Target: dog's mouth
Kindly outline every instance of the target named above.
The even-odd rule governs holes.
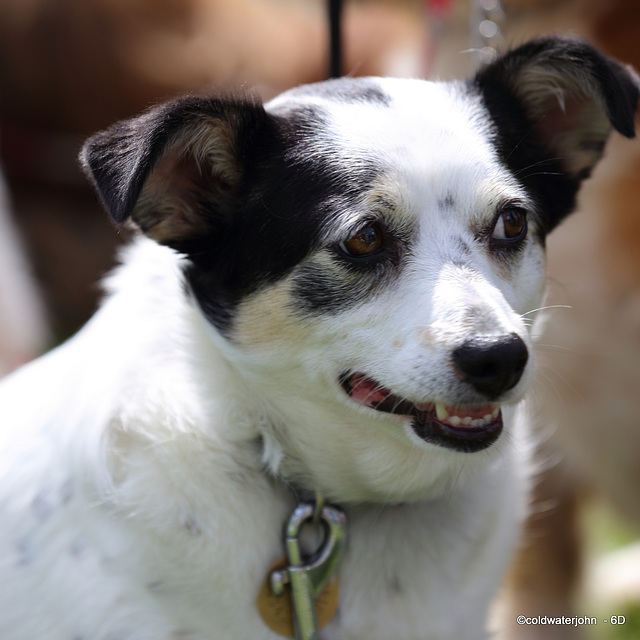
[[[451,406],[440,402],[414,403],[395,394],[374,380],[361,373],[345,373],[340,378],[340,384],[348,396],[356,402],[378,411],[412,418],[411,426],[417,436],[429,443],[466,452],[474,452],[487,448],[497,440],[503,428],[502,415],[499,404],[493,403],[481,405]]]

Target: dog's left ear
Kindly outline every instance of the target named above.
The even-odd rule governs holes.
[[[115,222],[120,225],[130,218],[149,238],[185,253],[198,253],[205,244],[212,250],[237,206],[242,185],[253,161],[258,163],[262,149],[269,146],[265,138],[272,129],[269,117],[260,103],[244,99],[205,98],[190,96],[157,106],[141,116],[119,123],[89,139],[81,150],[80,161],[85,171],[95,185],[105,207]]]
[[[628,138],[635,136],[634,119],[638,103],[639,85],[638,77],[632,70],[604,56],[584,41],[557,37],[548,37],[532,41],[506,54],[479,71],[473,81],[480,91],[501,135],[502,152],[508,164],[522,164],[513,168],[522,173],[534,173],[525,164],[537,162],[536,171],[549,174],[559,171],[569,180],[577,184],[589,175],[600,158],[612,128]]]

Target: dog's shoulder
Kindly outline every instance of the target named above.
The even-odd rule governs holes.
[[[82,460],[89,474],[107,473],[101,456],[110,432],[120,427],[134,432],[138,424],[152,424],[161,431],[172,428],[188,430],[183,421],[211,422],[204,407],[197,416],[196,377],[200,375],[216,379],[216,358],[206,358],[206,371],[195,366],[197,358],[191,356],[209,343],[184,286],[181,273],[181,257],[173,251],[142,238],[124,251],[121,264],[104,282],[105,300],[93,318],[71,339],[8,377],[0,383],[0,404],[4,412],[0,427],[0,457],[4,462],[0,467],[8,475],[31,473],[33,483],[48,482],[42,475],[68,464],[68,458]],[[41,457],[40,463],[30,464],[24,456]]]
[[[209,329],[195,310],[182,280],[182,257],[175,251],[141,239],[125,250],[121,265],[105,280],[106,298],[98,312],[75,337],[0,383],[0,404],[4,410],[0,428],[0,507],[4,516],[0,534],[0,591],[8,596],[0,608],[0,636],[5,639],[103,637],[102,628],[122,638],[134,628],[144,628],[145,638],[164,637],[182,616],[174,610],[171,622],[161,600],[188,609],[184,597],[163,596],[164,580],[185,580],[171,573],[172,556],[220,535],[234,545],[239,524],[233,516],[220,521],[220,514],[231,514],[233,495],[251,480],[243,479],[244,460],[229,443],[204,444],[204,434],[222,430],[221,423],[232,425],[238,438],[243,430],[229,415],[233,406],[233,383],[204,333]],[[93,605],[74,610],[61,603],[85,598],[88,592]],[[195,557],[184,572],[194,572],[201,561]],[[272,505],[273,514],[263,517],[281,520],[284,516]],[[218,579],[210,566],[208,573],[214,587]],[[254,492],[267,481],[252,481]],[[180,484],[187,477],[188,492]],[[214,390],[224,397],[224,408]],[[230,549],[220,553],[231,559]],[[267,544],[263,553],[274,553]]]

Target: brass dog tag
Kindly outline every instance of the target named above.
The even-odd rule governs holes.
[[[279,596],[274,595],[271,589],[270,576],[274,571],[286,569],[288,565],[287,558],[282,558],[270,566],[257,598],[257,607],[264,622],[274,632],[285,637],[295,638],[294,617],[291,593],[290,585],[285,585],[284,593]],[[337,577],[332,577],[314,603],[319,630],[323,628],[334,618],[338,607],[339,591],[339,583]]]

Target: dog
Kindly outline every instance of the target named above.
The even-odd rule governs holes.
[[[93,319],[71,340],[10,376],[0,387],[2,414],[2,551],[0,635],[4,640],[274,640],[279,637],[259,614],[255,599],[274,561],[283,554],[283,525],[300,500],[319,496],[343,509],[349,524],[348,544],[336,571],[340,586],[338,610],[322,631],[322,639],[475,640],[487,637],[487,613],[509,561],[524,514],[530,466],[525,395],[534,371],[529,325],[544,290],[545,236],[572,211],[578,189],[600,158],[612,129],[632,138],[639,90],[635,74],[581,41],[551,37],[529,42],[486,65],[468,82],[443,83],[398,79],[339,79],[292,89],[264,105],[251,98],[187,96],[161,105],[90,138],[81,152],[81,162],[115,224],[134,224],[140,232],[106,285],[108,298]]]

